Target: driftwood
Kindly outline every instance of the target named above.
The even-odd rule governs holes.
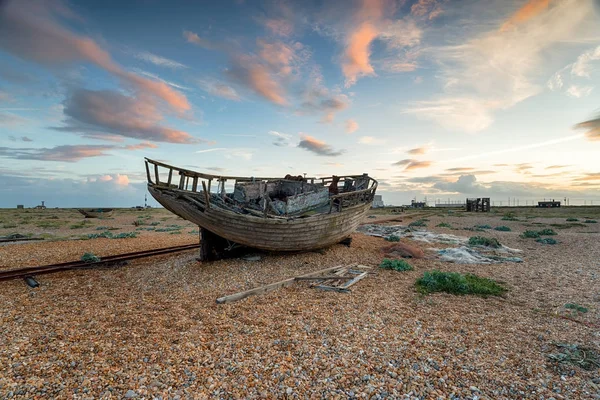
[[[237,301],[253,295],[262,294],[284,287],[292,285],[297,280],[310,277],[317,277],[322,274],[344,268],[344,266],[336,266],[313,272],[299,276],[290,278],[277,282],[262,286],[256,288],[230,295],[219,298],[216,300],[217,304],[223,304]]]
[[[307,281],[314,280],[318,281],[313,287],[323,290],[327,290],[341,292],[351,292],[348,288],[368,275],[371,267],[355,264],[347,266],[337,266],[294,277],[245,291],[219,298],[216,300],[217,304],[223,304],[237,301],[253,295],[262,294],[284,287],[290,286],[297,281]],[[327,281],[333,282],[343,281],[347,281],[339,286],[326,286],[318,284]],[[334,274],[330,276],[324,276],[325,272]],[[361,271],[366,268],[368,271]],[[349,273],[353,275],[345,275]],[[359,270],[351,269],[358,268]]]

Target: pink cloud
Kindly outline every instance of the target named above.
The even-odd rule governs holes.
[[[371,76],[376,74],[370,61],[371,51],[370,47],[373,40],[379,36],[382,31],[382,20],[386,11],[390,7],[390,3],[386,0],[363,0],[361,6],[355,14],[351,26],[346,37],[346,46],[342,63],[342,71],[346,79],[346,87],[353,85],[361,76]]]
[[[338,156],[343,154],[345,152],[342,150],[338,151],[334,150],[331,146],[326,143],[311,136],[300,133],[301,140],[297,147],[310,151],[318,155],[323,156]]]
[[[505,31],[517,25],[527,21],[536,16],[547,9],[551,0],[529,0],[510,17],[501,27],[501,31]]]
[[[356,121],[352,119],[348,119],[346,122],[346,133],[352,133],[358,130],[359,129],[359,125]]]
[[[104,156],[108,156],[107,151],[114,149],[114,146],[106,145],[63,145],[50,148],[12,148],[0,147],[0,157],[13,159],[24,160],[54,161],[75,162],[85,158]]]
[[[138,150],[150,148],[158,148],[158,146],[157,145],[150,142],[143,142],[133,145],[128,145],[124,147],[128,150]]]
[[[199,35],[193,32],[189,31],[184,31],[183,33],[183,37],[185,38],[188,43],[194,44],[207,49],[211,49],[215,46],[209,41],[203,38],[199,37]]]
[[[55,17],[56,9],[46,2],[12,1],[3,6],[3,11],[0,15],[0,47],[21,58],[44,65],[57,66],[84,61],[92,63],[118,77],[125,83],[140,91],[146,92],[163,100],[178,112],[188,111],[191,107],[184,95],[174,90],[164,83],[144,78],[125,70],[111,58],[110,54],[89,37],[77,35],[60,25]]]
[[[411,14],[418,17],[426,17],[427,19],[432,20],[443,14],[444,11],[441,6],[442,1],[436,0],[420,0],[411,6]]]
[[[588,130],[585,134],[588,140],[595,141],[600,141],[600,114],[597,118],[586,121],[580,123],[575,126],[576,128],[581,129]]]
[[[227,72],[230,77],[241,84],[245,85],[264,98],[278,105],[287,105],[286,93],[285,89],[271,72],[267,65],[263,64],[258,60],[250,56],[239,56],[234,58],[234,67]]]
[[[392,164],[392,165],[397,166],[405,166],[404,171],[409,171],[417,169],[426,168],[432,165],[432,161],[420,161],[413,159],[406,159],[402,160]]]
[[[415,155],[422,155],[426,153],[429,149],[427,146],[421,146],[423,147],[414,148],[407,151],[408,154]]]
[[[113,177],[110,175],[104,175],[100,177],[99,176],[98,180],[101,181],[105,182],[113,180]]]
[[[119,135],[132,138],[175,143],[193,143],[201,141],[182,131],[160,125],[163,118],[156,103],[152,97],[142,95],[137,97],[124,95],[118,92],[109,90],[97,91],[82,89],[75,89],[69,93],[64,105],[64,114],[68,117],[65,126],[53,128],[60,131],[81,132],[96,135],[106,134]]]
[[[370,63],[370,43],[378,36],[378,32],[371,23],[364,23],[349,36],[347,47],[345,51],[345,59],[342,65],[342,69],[343,73],[346,78],[346,87],[353,85],[357,80],[361,76],[375,75],[375,71]]]
[[[290,36],[293,32],[294,26],[292,22],[288,20],[284,19],[268,19],[264,21],[265,27],[272,33],[276,35],[286,37]]]
[[[120,186],[128,186],[129,184],[129,179],[127,175],[116,174],[115,183]]]

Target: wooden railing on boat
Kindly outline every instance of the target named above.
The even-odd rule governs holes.
[[[217,197],[221,206],[228,200],[226,195],[225,186],[226,181],[231,180],[238,182],[272,181],[285,179],[280,177],[246,177],[206,174],[174,166],[145,157],[145,164],[148,183],[156,187],[173,189],[178,191],[202,194],[204,198],[200,201],[182,193],[188,200],[192,200],[208,210],[211,206],[211,202],[217,201],[211,194],[211,188],[213,180],[218,184]],[[330,196],[330,206],[329,213],[336,211],[340,212],[345,208],[372,201],[378,184],[376,180],[365,174],[360,175],[351,175],[339,176],[338,189],[341,193]],[[305,177],[303,181],[313,183],[320,183],[327,187],[333,181],[333,177],[316,178],[312,177]],[[343,191],[348,184],[352,185],[357,182],[362,182],[364,189],[348,191]],[[167,181],[160,180],[160,168],[167,170]],[[276,217],[265,212],[263,216]]]

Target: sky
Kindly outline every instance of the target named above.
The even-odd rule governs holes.
[[[129,207],[143,204],[146,191],[144,157],[216,175],[260,176],[369,174],[379,181],[378,191],[386,204],[408,204],[410,200],[459,201],[467,197],[491,197],[495,205],[517,199],[520,205],[542,199],[569,199],[571,204],[600,204],[600,0],[446,0],[250,1],[84,1],[0,0],[0,207],[34,206],[44,200],[49,207]]]

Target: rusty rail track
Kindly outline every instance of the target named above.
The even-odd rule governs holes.
[[[103,257],[100,261],[94,262],[75,261],[39,266],[27,267],[0,271],[0,281],[16,279],[22,279],[33,276],[58,272],[69,270],[83,269],[87,269],[99,266],[118,263],[140,258],[166,254],[199,248],[199,244],[190,244],[171,247],[141,251]]]

